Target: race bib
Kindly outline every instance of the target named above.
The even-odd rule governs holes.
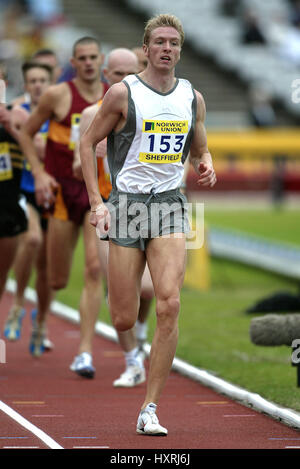
[[[142,137],[139,155],[139,161],[146,163],[177,163],[181,161],[182,155],[188,132],[188,121],[150,120],[143,120]]]
[[[71,115],[71,132],[70,136],[69,149],[74,150],[75,148],[76,142],[78,142],[80,137],[80,124],[81,114],[76,114],[76,113]]]
[[[9,144],[7,143],[0,143],[0,181],[4,181],[7,180],[12,179],[13,175],[13,172],[11,160],[9,149]]]

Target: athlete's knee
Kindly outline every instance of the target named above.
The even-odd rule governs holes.
[[[29,247],[27,248],[36,250],[40,247],[42,243],[42,239],[41,235],[37,232],[28,232],[26,237],[25,239],[26,247]]]
[[[157,322],[158,326],[168,331],[172,331],[174,327],[177,323],[180,307],[180,300],[177,295],[175,296],[171,296],[161,299],[157,299],[156,306],[156,310]]]
[[[157,301],[156,310],[158,315],[163,315],[167,314],[171,316],[177,316],[179,312],[180,306],[180,299],[178,295],[174,294],[175,295],[170,295],[159,298],[158,296]]]
[[[68,279],[67,279],[63,277],[50,275],[49,278],[49,284],[52,290],[59,290],[63,289],[67,287]]]
[[[92,260],[87,262],[85,268],[85,275],[86,279],[89,279],[95,281],[99,281],[102,274],[100,259],[96,257]]]
[[[133,328],[135,324],[137,318],[133,318],[131,314],[124,314],[124,310],[121,314],[113,311],[111,311],[111,314],[113,325],[117,331],[121,332],[126,331]]]

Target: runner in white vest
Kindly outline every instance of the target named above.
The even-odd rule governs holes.
[[[123,80],[128,87],[129,101],[133,110],[132,123],[132,139],[130,148],[124,155],[124,163],[122,168],[116,175],[116,187],[119,191],[133,193],[150,193],[153,188],[156,193],[177,189],[182,181],[184,168],[183,164],[187,155],[187,144],[188,136],[194,126],[195,118],[195,94],[190,83],[186,80],[177,80],[171,90],[165,93],[158,92],[136,75],[131,75]],[[110,159],[110,165],[114,171],[114,161]],[[119,136],[114,136],[115,141],[122,141]],[[118,161],[120,158],[120,149],[118,153]],[[127,128],[129,122],[130,116],[128,116]]]
[[[202,95],[185,80],[178,80],[175,76],[175,67],[179,60],[184,34],[180,21],[172,15],[163,14],[149,20],[145,28],[143,49],[149,62],[145,70],[111,87],[104,97],[102,105],[90,126],[81,138],[80,151],[83,173],[87,188],[91,207],[91,223],[102,237],[108,236],[110,244],[108,282],[110,312],[114,326],[119,331],[132,329],[138,315],[140,282],[147,259],[153,282],[156,299],[156,327],[151,349],[149,373],[145,398],[138,416],[136,431],[142,434],[166,436],[169,431],[158,423],[156,408],[174,359],[178,336],[178,317],[180,306],[180,290],[183,283],[186,260],[185,234],[188,230],[185,204],[186,200],[179,190],[184,170],[183,164],[188,154],[199,178],[197,183],[212,187],[217,181],[207,144],[205,126],[205,105]],[[93,148],[108,135],[108,156],[113,188],[107,205],[102,202],[96,178]]]

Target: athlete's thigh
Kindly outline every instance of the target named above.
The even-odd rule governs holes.
[[[109,242],[107,241],[102,240],[98,239],[98,247],[100,259],[101,268],[102,274],[104,279],[107,280],[108,270],[108,258],[109,246]]]
[[[153,282],[152,281],[151,275],[148,264],[146,263],[144,272],[142,276],[141,285],[141,297],[146,298],[151,298],[154,294]]]
[[[121,246],[111,241],[109,243],[108,270],[108,287],[110,298],[110,306],[115,306],[116,303],[130,307],[131,304],[135,306],[140,294],[140,289],[141,279],[145,266],[145,253],[137,248],[133,248]]]
[[[47,253],[50,278],[52,280],[56,280],[60,279],[60,283],[67,282],[69,275],[74,251],[78,238],[80,227],[76,225],[70,220],[60,220],[50,216],[48,223],[47,244]]]
[[[147,261],[151,275],[156,296],[166,297],[170,295],[178,294],[183,284],[186,262],[186,253],[185,236],[180,234],[172,234],[165,237],[153,238],[148,244],[146,252]]]

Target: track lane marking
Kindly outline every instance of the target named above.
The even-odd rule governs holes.
[[[0,401],[0,410],[10,417],[14,420],[33,434],[47,445],[51,449],[65,449],[60,445],[43,431],[34,425],[2,401]]]
[[[107,446],[73,446],[73,449],[108,449],[111,447]]]
[[[2,449],[39,449],[39,446],[3,446]]]

